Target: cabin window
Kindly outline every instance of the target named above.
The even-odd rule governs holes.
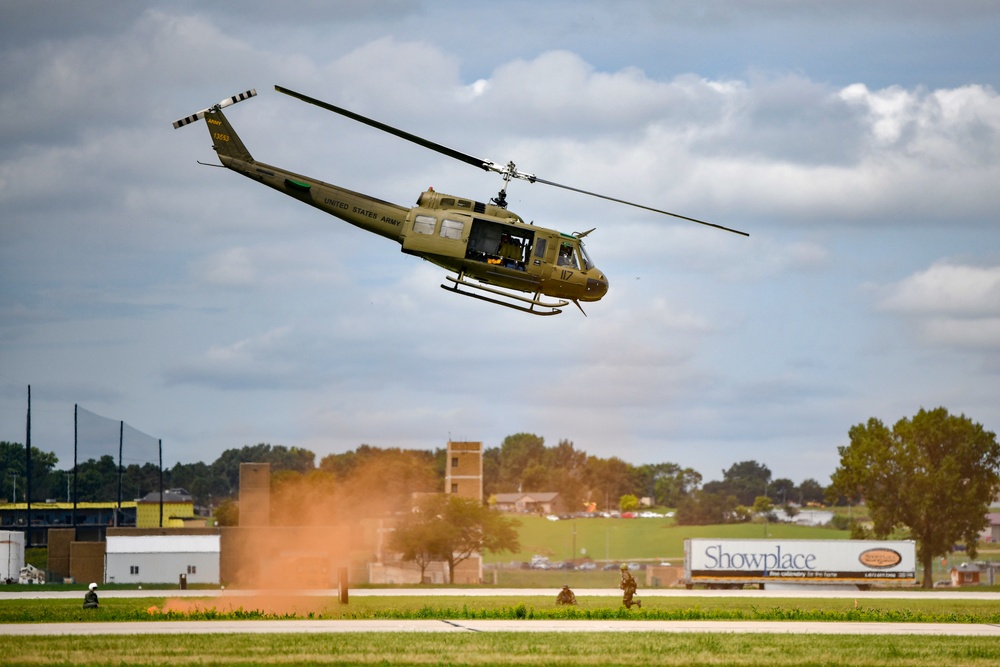
[[[440,202],[440,208],[453,208],[457,205],[454,198],[443,198]]]
[[[187,574],[195,574],[197,573],[197,569],[195,565],[188,565],[187,568]]]
[[[535,255],[536,258],[543,258],[545,254],[547,243],[547,239],[543,238],[539,238],[536,240]]]
[[[464,223],[462,222],[448,219],[444,219],[441,226],[440,235],[442,237],[459,240],[463,237],[464,229]]]
[[[130,568],[130,574],[133,575],[138,575],[139,573],[139,566],[135,565],[131,565]]]
[[[414,220],[413,227],[413,232],[420,234],[433,234],[436,224],[436,218],[432,216],[421,215],[417,215]]]
[[[467,209],[472,208],[472,202],[467,200],[458,200],[457,203],[457,207],[460,208],[465,208]]]

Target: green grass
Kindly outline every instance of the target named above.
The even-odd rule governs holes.
[[[532,515],[516,515],[522,524],[519,530],[521,550],[516,553],[486,554],[486,563],[505,563],[511,561],[529,561],[534,554],[546,555],[554,562],[580,558],[582,548],[591,559],[600,561],[633,560],[655,561],[666,560],[680,563],[684,553],[683,541],[688,538],[708,537],[715,538],[762,538],[766,536],[781,539],[847,539],[850,533],[826,528],[798,526],[791,524],[735,524],[704,526],[677,526],[672,519],[575,519],[555,521]]]
[[[603,619],[672,620],[772,620],[821,621],[981,623],[1000,624],[1000,610],[994,601],[975,600],[917,599],[860,600],[856,607],[854,599],[821,599],[799,598],[775,599],[731,598],[645,598],[641,610],[625,611],[617,596],[578,596],[579,606],[566,608],[555,605],[553,591],[551,595],[519,598],[501,597],[380,597],[353,596],[348,604],[342,605],[335,599],[311,596],[287,597],[184,598],[168,602],[167,598],[105,598],[99,610],[83,610],[81,600],[0,600],[0,623],[77,622],[274,619],[550,619],[581,620]]]
[[[816,665],[937,667],[945,665],[994,666],[1000,658],[1000,644],[995,638],[965,637],[891,637],[638,633],[590,633],[585,635],[552,633],[354,633],[275,635],[122,636],[38,637],[0,637],[0,648],[5,664],[88,665],[262,665],[269,664],[296,665],[554,665],[731,665],[751,667]]]

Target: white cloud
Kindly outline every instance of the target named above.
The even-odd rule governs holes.
[[[930,344],[957,348],[988,349],[1000,348],[1000,266],[986,267],[964,265],[943,261],[883,289],[880,307],[915,323],[923,339]]]
[[[972,317],[1000,316],[1000,266],[984,267],[963,265],[944,261],[935,264],[926,270],[918,272],[887,288],[881,303],[882,307],[888,310],[905,314],[923,316],[950,315]]]

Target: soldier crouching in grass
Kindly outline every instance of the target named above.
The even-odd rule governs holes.
[[[96,591],[98,587],[96,583],[91,583],[86,594],[84,599],[83,608],[99,608],[99,603],[98,596]]]
[[[558,594],[555,602],[559,605],[576,605],[577,601],[575,595],[569,587],[568,585],[564,585]]]
[[[640,599],[632,599],[637,589],[637,585],[635,580],[629,571],[627,564],[622,563],[620,567],[621,573],[621,580],[620,587],[623,591],[623,605],[630,610],[633,604],[637,606],[641,609],[642,605]]]

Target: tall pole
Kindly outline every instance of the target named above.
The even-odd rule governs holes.
[[[159,494],[160,498],[159,509],[159,527],[163,528],[163,504],[164,500],[163,477],[162,448],[162,439],[158,439],[159,459]]]
[[[26,506],[26,532],[25,537],[26,543],[26,547],[31,547],[31,524],[32,526],[31,509],[32,473],[31,450],[31,392],[30,385],[28,385],[26,427],[26,488],[25,492]]]
[[[73,487],[72,500],[73,504],[72,521],[74,532],[77,526],[77,510],[78,488],[77,483],[78,461],[78,404],[74,404],[74,455],[73,478]]]
[[[123,469],[122,465],[123,461],[123,435],[124,421],[120,421],[119,451],[118,474],[117,508],[115,514],[113,525],[117,528],[120,512],[121,514],[122,490],[122,485]]]

